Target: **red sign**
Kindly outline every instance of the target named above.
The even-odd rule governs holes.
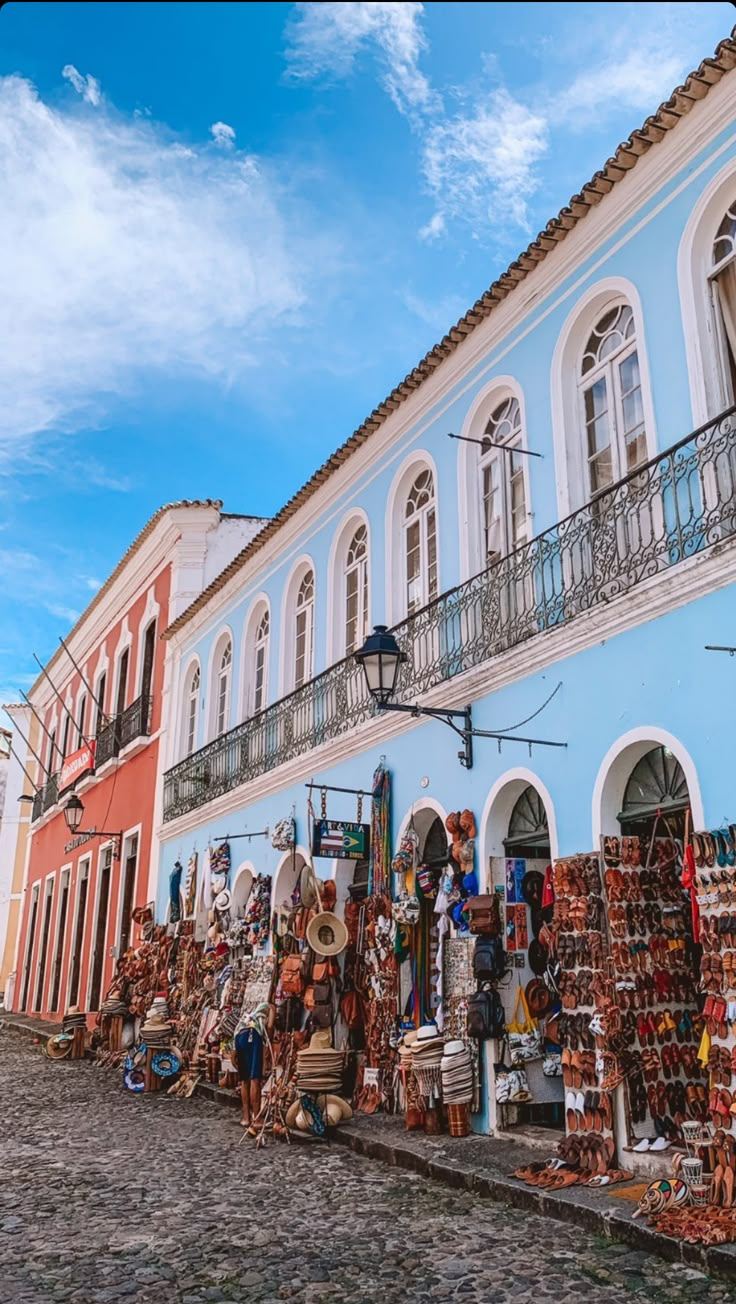
[[[93,740],[65,758],[63,763],[59,781],[59,792],[62,792],[72,784],[83,774],[94,769],[95,761],[95,741]]]

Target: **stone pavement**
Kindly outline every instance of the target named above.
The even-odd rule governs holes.
[[[50,1063],[26,1037],[0,1027],[0,1097],[4,1111],[0,1161],[0,1304],[206,1304],[239,1300],[254,1304],[403,1304],[410,1301],[512,1302],[623,1304],[640,1297],[657,1303],[736,1300],[736,1288],[693,1269],[593,1237],[588,1231],[432,1183],[409,1171],[390,1169],[341,1147],[318,1143],[278,1144],[258,1153],[237,1125],[237,1115],[201,1098],[181,1102],[164,1096],[136,1097],[123,1092],[119,1074],[85,1064]]]

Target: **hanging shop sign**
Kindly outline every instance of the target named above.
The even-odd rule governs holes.
[[[60,793],[70,786],[83,774],[94,769],[95,763],[95,741],[93,740],[65,758],[61,769],[58,789]]]
[[[312,855],[316,857],[363,860],[368,858],[370,842],[370,825],[354,822],[337,821],[322,819],[314,822],[312,840]]]

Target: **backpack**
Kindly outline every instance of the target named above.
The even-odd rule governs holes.
[[[507,970],[507,958],[500,938],[492,936],[478,936],[476,940],[473,958],[474,977],[480,982],[488,982],[497,981],[503,978]]]
[[[483,990],[473,994],[468,998],[467,1013],[467,1023],[468,1035],[480,1040],[503,1037],[505,1028],[505,1013],[498,992],[494,990]]]

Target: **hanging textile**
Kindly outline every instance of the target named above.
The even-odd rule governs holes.
[[[390,828],[390,773],[384,766],[382,758],[374,773],[372,787],[371,832],[369,860],[368,895],[389,892],[391,855]]]
[[[181,918],[181,903],[180,890],[183,867],[180,861],[177,859],[171,872],[169,882],[169,893],[170,901],[169,922],[174,923],[178,922]]]
[[[190,918],[194,915],[196,903],[197,888],[198,854],[195,850],[190,857],[188,863],[185,893],[185,901],[184,912],[185,918]]]

